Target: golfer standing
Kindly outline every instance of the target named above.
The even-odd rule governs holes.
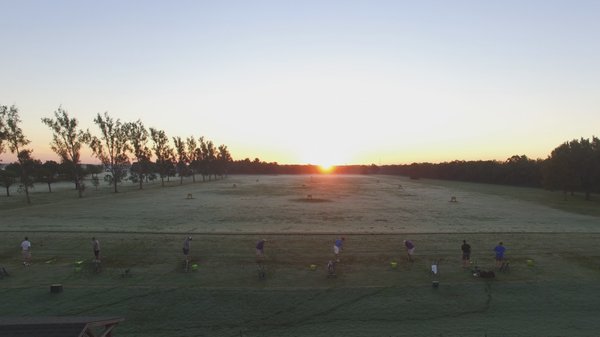
[[[340,262],[339,255],[342,250],[343,244],[345,240],[345,238],[343,237],[339,237],[341,238],[336,239],[334,244],[333,249],[336,261],[339,262]]]
[[[494,249],[495,254],[496,266],[498,268],[502,266],[502,263],[504,259],[504,256],[506,249],[503,245],[503,242],[499,242],[499,243]]]
[[[183,252],[184,258],[186,262],[189,262],[189,257],[190,247],[192,238],[193,237],[189,236],[185,238],[183,245]]]
[[[414,253],[415,247],[414,243],[410,240],[403,240],[404,244],[407,251],[408,259],[411,262],[413,262],[413,258],[412,257]]]
[[[95,260],[99,262],[100,260],[100,244],[99,240],[94,237],[92,237],[92,246],[95,258]]]
[[[262,260],[264,257],[264,245],[267,240],[266,239],[262,239],[258,241],[256,245],[256,256],[257,260]]]
[[[30,265],[31,255],[31,243],[28,239],[28,237],[25,237],[21,244],[22,253],[23,265],[28,266]]]
[[[465,242],[467,241],[463,239],[463,243],[461,247],[462,253],[462,257],[463,267],[466,268],[469,266],[470,262],[471,246]]]

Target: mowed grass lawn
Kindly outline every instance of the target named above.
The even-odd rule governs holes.
[[[12,275],[0,280],[0,316],[122,316],[126,319],[115,331],[117,336],[597,336],[600,329],[600,220],[597,201],[586,202],[575,197],[563,202],[561,194],[532,189],[431,181],[413,181],[398,177],[376,176],[234,176],[219,181],[149,186],[141,191],[125,184],[117,195],[104,186],[97,191],[89,187],[83,200],[67,185],[50,194],[36,186],[31,206],[23,206],[23,195],[0,198],[0,262]],[[464,238],[473,246],[473,262],[483,269],[493,269],[493,246],[504,240],[511,268],[490,281],[472,277],[470,270],[461,268],[460,246]],[[341,234],[346,240],[336,278],[328,278],[325,265],[332,256],[332,243]],[[255,241],[266,237],[266,279],[258,280],[254,253]],[[193,235],[191,255],[198,270],[183,272],[181,248],[185,235]],[[20,264],[19,244],[26,234],[33,243],[33,264],[27,268]],[[92,271],[91,235],[101,239],[103,268],[99,274]],[[408,263],[401,242],[409,238],[416,243],[416,262]],[[430,263],[440,259],[439,288],[433,288]],[[52,283],[63,283],[64,293],[50,294],[49,288]],[[75,271],[75,262],[84,260],[82,270]],[[398,268],[391,268],[391,261],[398,261]],[[458,203],[447,202],[454,195]],[[130,277],[121,277],[129,269]]]

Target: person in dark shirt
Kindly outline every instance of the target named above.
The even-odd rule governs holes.
[[[95,259],[95,261],[100,261],[100,244],[99,240],[94,237],[92,237],[92,246]]]
[[[267,240],[266,239],[262,239],[258,241],[256,245],[256,256],[257,260],[260,260],[264,258],[264,245]]]
[[[404,244],[407,251],[408,259],[411,262],[413,262],[413,258],[412,257],[414,253],[415,247],[414,243],[410,240],[403,240]]]
[[[187,264],[189,261],[189,255],[192,237],[190,236],[189,236],[185,238],[183,245],[183,252],[184,258]]]
[[[462,257],[463,267],[465,268],[469,267],[470,262],[471,246],[465,241],[467,240],[463,240],[463,243],[461,247],[462,253]]]

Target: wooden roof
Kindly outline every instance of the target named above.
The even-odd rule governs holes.
[[[115,317],[88,317],[66,316],[57,316],[55,317],[0,317],[0,336],[5,337],[94,337],[115,336],[111,335],[112,329],[125,318]]]

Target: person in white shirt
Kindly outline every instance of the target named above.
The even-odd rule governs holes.
[[[31,243],[28,239],[28,237],[25,237],[24,241],[22,241],[21,246],[22,251],[23,265],[27,266],[30,265],[31,255]]]

